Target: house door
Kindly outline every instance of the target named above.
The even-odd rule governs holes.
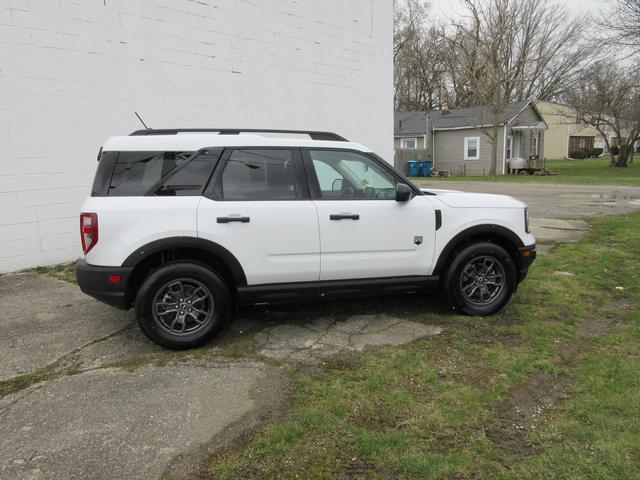
[[[521,140],[521,132],[513,132],[513,140],[512,145],[513,151],[511,157],[512,158],[517,158],[521,156],[520,152]]]

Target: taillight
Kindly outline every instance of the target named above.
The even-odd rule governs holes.
[[[98,218],[96,213],[86,213],[82,212],[80,216],[80,225],[82,248],[85,255],[98,243]]]

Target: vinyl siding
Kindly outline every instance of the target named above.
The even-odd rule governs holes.
[[[454,175],[488,175],[490,170],[491,162],[491,144],[489,138],[481,131],[477,129],[463,129],[461,130],[455,130],[437,131],[435,137],[434,168],[438,171],[449,171]],[[466,137],[480,137],[480,158],[476,160],[464,160],[464,146]],[[502,167],[504,136],[503,127],[499,127],[498,132],[497,157],[497,165],[496,170],[497,174],[502,174]]]
[[[535,124],[541,121],[541,118],[537,114],[533,108],[529,105],[519,114],[515,118],[512,123],[528,123]]]

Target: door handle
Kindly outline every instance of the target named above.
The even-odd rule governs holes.
[[[360,217],[359,214],[343,213],[341,214],[330,214],[330,220],[342,220],[346,219],[355,220],[359,220]]]
[[[245,223],[249,223],[250,221],[250,217],[240,216],[230,216],[226,217],[217,217],[217,223],[229,223],[234,222]]]

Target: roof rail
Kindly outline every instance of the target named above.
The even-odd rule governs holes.
[[[329,132],[298,130],[257,129],[238,129],[226,128],[222,129],[202,128],[186,128],[184,129],[150,129],[138,130],[131,133],[130,136],[159,135],[175,135],[179,133],[216,132],[220,135],[238,135],[242,132],[259,133],[275,133],[298,134],[307,134],[311,139],[321,141],[349,141],[336,133]]]

